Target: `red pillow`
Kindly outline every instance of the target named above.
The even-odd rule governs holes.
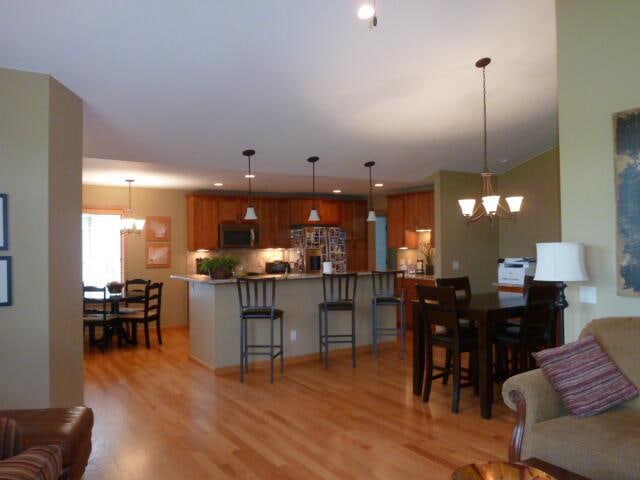
[[[575,416],[584,417],[595,415],[622,403],[638,395],[638,388],[628,380],[602,348],[592,334],[588,334],[578,341],[532,354],[545,375],[551,383],[568,410]]]

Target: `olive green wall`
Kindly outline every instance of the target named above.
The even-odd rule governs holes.
[[[521,211],[515,221],[499,221],[499,253],[500,257],[536,256],[536,243],[543,242],[561,241],[560,209],[559,149],[556,147],[504,173],[499,176],[500,194],[504,197],[511,195],[523,195],[524,199]]]
[[[636,0],[557,0],[556,5],[558,44],[560,163],[562,209],[562,240],[584,242],[587,247],[587,265],[591,279],[587,284],[597,287],[597,304],[580,304],[577,285],[569,286],[568,299],[571,304],[566,314],[567,339],[575,338],[582,327],[593,318],[612,315],[637,315],[640,311],[640,298],[620,297],[616,295],[616,238],[612,114],[624,110],[640,107],[640,89],[637,84],[640,73],[640,58],[637,54],[640,2]]]

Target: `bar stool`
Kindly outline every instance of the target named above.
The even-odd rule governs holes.
[[[355,311],[355,296],[357,284],[357,273],[341,273],[339,274],[323,274],[323,295],[324,301],[318,305],[319,309],[319,357],[322,362],[323,348],[324,348],[325,367],[329,368],[329,344],[351,343],[352,347],[352,363],[354,368],[356,364]],[[351,311],[351,334],[328,334],[328,313],[331,311]]]
[[[274,359],[280,355],[281,373],[284,373],[284,352],[283,347],[284,341],[283,318],[283,311],[275,308],[275,277],[257,279],[237,278],[237,284],[240,309],[241,331],[240,342],[241,346],[240,363],[240,381],[244,383],[244,374],[248,372],[248,355],[261,355],[270,357],[271,384],[274,382]],[[248,344],[248,324],[249,320],[269,320],[270,332],[270,344]],[[276,318],[280,320],[280,345],[274,344],[274,327]],[[279,351],[274,353],[275,348]]]
[[[404,283],[405,271],[373,271],[371,275],[373,283],[372,313],[374,358],[378,359],[378,338],[384,336],[392,336],[396,337],[400,336],[402,344],[402,359],[406,354],[406,307],[404,293]],[[399,328],[383,327],[379,327],[379,313],[378,308],[384,306],[400,307],[400,324]],[[399,289],[398,282],[399,278],[402,280]]]

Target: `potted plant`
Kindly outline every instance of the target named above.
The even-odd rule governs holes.
[[[425,275],[434,275],[434,266],[435,250],[433,246],[428,242],[420,242],[420,248],[425,258]]]
[[[201,272],[208,273],[211,279],[225,279],[231,277],[233,269],[239,264],[239,260],[235,257],[223,255],[204,259],[200,265]]]
[[[121,294],[124,286],[121,282],[116,281],[112,281],[108,283],[107,283],[106,287],[108,291],[111,295],[116,295]]]

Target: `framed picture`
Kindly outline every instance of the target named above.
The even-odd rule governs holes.
[[[9,246],[8,225],[8,194],[0,194],[0,250],[8,250]]]
[[[171,241],[171,217],[161,216],[152,216],[146,218],[145,226],[146,234],[146,240],[155,242],[160,241]]]
[[[616,203],[617,257],[616,273],[617,279],[617,294],[623,296],[640,296],[640,108],[638,108],[613,114],[614,154]]]
[[[154,243],[150,242],[146,244],[146,268],[169,268],[171,265],[171,243]]]
[[[0,306],[12,306],[12,258],[8,256],[0,256]]]

